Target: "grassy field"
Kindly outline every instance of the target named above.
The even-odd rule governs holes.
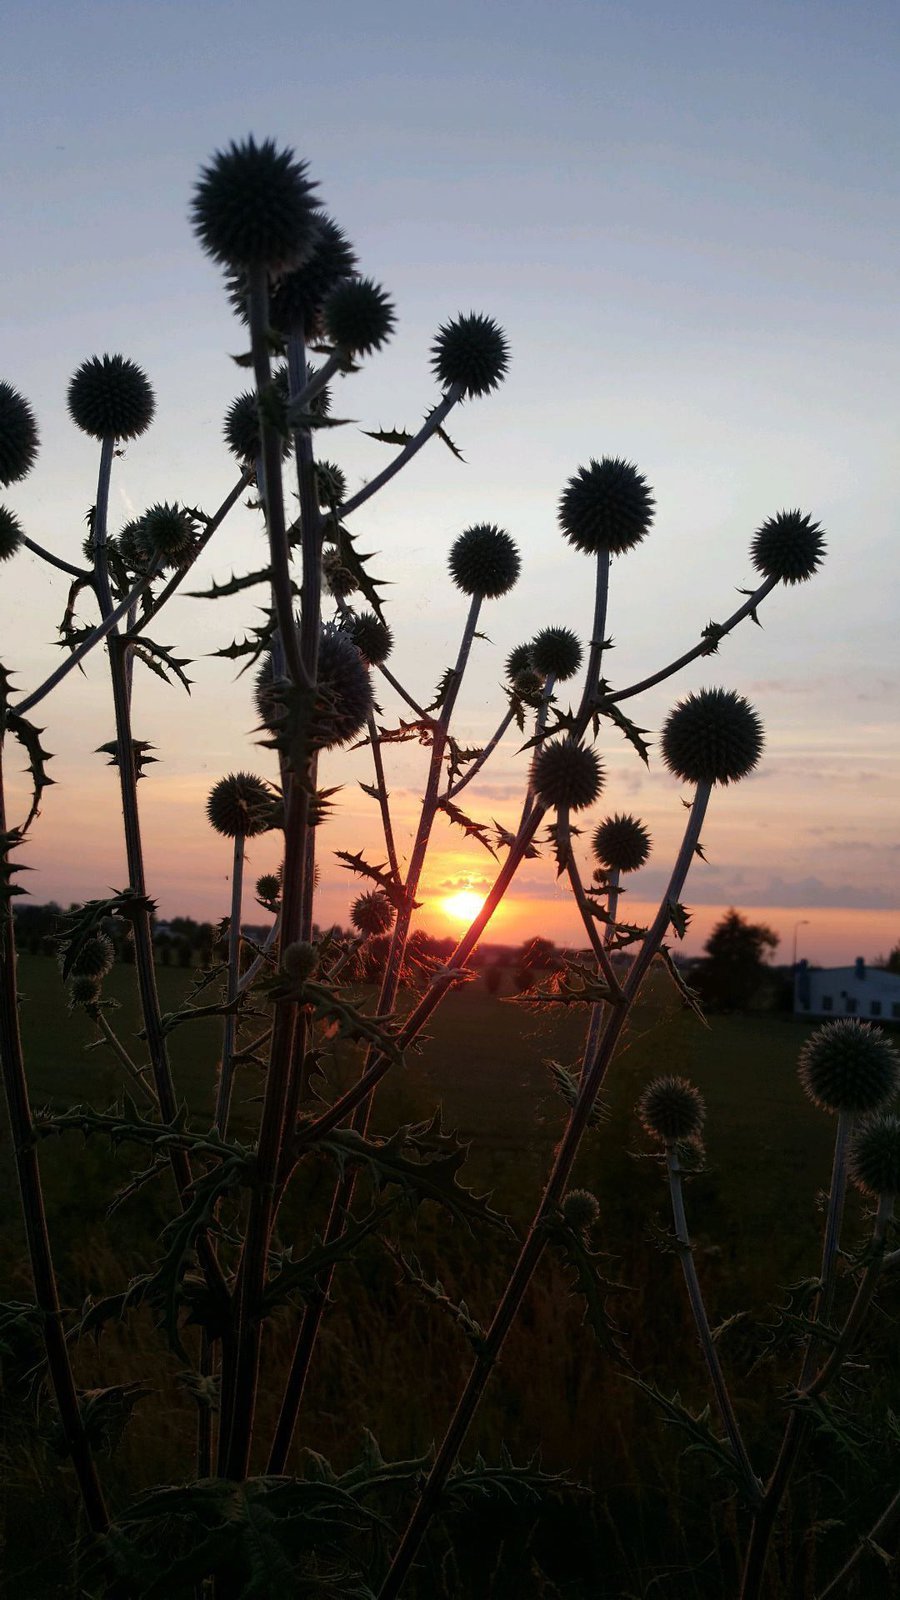
[[[632,1111],[643,1084],[659,1071],[689,1075],[708,1100],[707,1170],[688,1185],[689,1214],[713,1321],[748,1312],[721,1344],[761,1473],[777,1443],[781,1394],[793,1366],[752,1368],[785,1286],[815,1274],[833,1128],[802,1097],[794,1066],[807,1029],[782,1016],[716,1017],[705,1030],[660,976],[649,984],[609,1077],[603,1122],[585,1141],[575,1181],[595,1191],[602,1211],[595,1243],[609,1254],[608,1275],[628,1287],[613,1300],[630,1358],[646,1380],[698,1409],[707,1403],[703,1375],[674,1255],[659,1249],[658,1230],[667,1228],[666,1192]],[[469,1528],[453,1568],[426,1571],[420,1593],[468,1596],[716,1596],[732,1592],[740,1528],[724,1491],[592,1338],[562,1265],[546,1255],[469,1442],[495,1460],[502,1439],[519,1461],[540,1449],[544,1465],[592,1486],[594,1499],[563,1497],[524,1533],[496,1513]],[[566,1114],[544,1062],[577,1062],[584,1017],[540,1015],[491,997],[479,982],[451,995],[432,1025],[432,1035],[378,1096],[376,1125],[385,1129],[442,1108],[445,1122],[472,1143],[465,1178],[522,1228],[532,1211]],[[339,1274],[300,1431],[302,1442],[347,1465],[370,1426],[388,1457],[422,1451],[441,1432],[469,1359],[465,1342],[445,1315],[410,1298],[385,1254],[374,1245],[353,1270]],[[119,1288],[150,1261],[171,1200],[166,1183],[105,1219],[104,1205],[128,1169],[124,1156],[68,1135],[42,1149],[49,1217],[68,1303]],[[155,1393],[135,1414],[110,1474],[112,1497],[190,1473],[193,1409],[147,1319],[140,1313],[79,1354],[79,1380],[86,1386],[144,1378]],[[34,1104],[85,1100],[102,1107],[118,1091],[120,1070],[107,1049],[86,1050],[93,1029],[82,1015],[69,1016],[54,962],[35,956],[21,960],[22,1017]],[[820,1471],[798,1493],[781,1556],[784,1594],[813,1595],[816,1562],[825,1569],[887,1496],[872,1472],[822,1444],[815,1457]],[[7,1564],[21,1596],[62,1595],[53,1540],[35,1556],[36,1531],[52,1519],[64,1540],[65,1472],[39,1451],[20,1451],[12,1468]],[[515,1252],[500,1236],[477,1241],[426,1208],[414,1243],[421,1260],[481,1319],[488,1317]],[[172,1035],[177,1087],[199,1122],[211,1116],[218,1043],[217,1026],[203,1021]],[[281,1215],[282,1238],[302,1242],[323,1222],[333,1173],[313,1161]],[[30,1297],[6,1147],[0,1175],[2,1298]],[[888,1296],[874,1332],[874,1370],[859,1408],[899,1405],[898,1366],[887,1314],[897,1306]],[[265,1434],[273,1420],[293,1329],[285,1316],[268,1342],[260,1422]],[[121,1003],[115,1026],[135,1050],[134,970],[118,966],[106,987]],[[252,1073],[240,1083],[234,1128],[249,1133],[257,1114],[260,1079]],[[176,1009],[189,974],[159,969],[163,1008]],[[324,1064],[330,1085],[343,1082],[354,1063],[334,1053]],[[852,1199],[846,1229],[850,1244],[863,1238],[863,1207]],[[793,1537],[811,1516],[827,1524],[814,1542]],[[877,1574],[867,1594],[893,1593]]]

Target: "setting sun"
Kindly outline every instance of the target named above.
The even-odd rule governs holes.
[[[461,890],[443,899],[441,903],[441,908],[446,914],[455,919],[467,923],[472,922],[484,904],[484,896],[473,890]]]

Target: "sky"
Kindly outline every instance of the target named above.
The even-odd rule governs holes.
[[[397,334],[381,354],[335,387],[333,410],[355,422],[328,435],[327,448],[356,488],[389,458],[361,429],[416,426],[437,396],[427,360],[439,324],[471,309],[497,318],[511,341],[510,375],[492,397],[458,406],[447,424],[464,464],[435,441],[354,519],[354,531],[389,588],[394,671],[414,694],[427,696],[455,654],[466,610],[445,565],[453,538],[475,521],[506,527],[521,548],[522,577],[511,595],[487,605],[453,729],[464,745],[483,744],[506,709],[501,684],[507,651],[548,623],[590,635],[592,564],[562,540],[555,512],[566,479],[593,457],[623,455],[645,474],[658,501],[655,525],[641,547],[612,563],[607,674],[617,689],[642,678],[693,644],[709,620],[723,621],[755,578],[748,553],[755,528],[782,508],[801,507],[824,525],[828,560],[810,584],[781,589],[710,658],[629,704],[651,741],[682,694],[712,684],[746,693],[764,720],[768,745],[756,775],[715,795],[685,899],[693,912],[684,950],[696,954],[722,911],[733,905],[780,933],[780,953],[833,965],[886,953],[900,938],[897,574],[897,283],[900,21],[894,3],[724,3],[720,0],[469,4],[233,3],[37,3],[7,13],[1,84],[0,376],[29,398],[43,443],[35,472],[5,495],[32,538],[76,561],[96,487],[97,449],[66,417],[67,380],[86,356],[119,351],[142,364],[158,396],[155,425],[114,465],[111,530],[160,499],[215,509],[236,479],[220,433],[226,408],[245,383],[231,358],[246,342],[186,218],[199,167],[232,139],[272,137],[307,161],[325,204],[397,304]],[[256,746],[249,680],[213,652],[254,624],[262,590],[217,604],[178,596],[154,633],[193,661],[191,698],[137,669],[134,730],[160,757],[141,785],[149,886],[162,914],[226,915],[230,851],[205,823],[205,795],[222,774],[241,768],[273,776],[271,756]],[[55,774],[26,854],[37,900],[93,898],[126,881],[113,774],[94,751],[113,734],[105,663],[100,651],[38,708]],[[655,848],[623,906],[632,921],[652,915],[683,829],[682,791],[652,751],[649,771],[614,729],[601,730],[606,787],[578,845],[587,871],[589,830],[608,812],[630,810],[648,823]],[[0,657],[24,694],[57,664],[66,578],[22,552],[2,569]],[[384,861],[365,751],[327,759],[321,781],[342,786],[335,821],[322,831],[319,919],[342,920],[361,885],[333,857],[345,847]],[[527,863],[487,938],[580,940],[578,921],[549,861]],[[462,886],[484,892],[496,863],[450,826],[437,828],[423,884],[422,924],[439,935],[461,930],[441,902]],[[529,760],[512,737],[464,796],[473,816],[510,825],[517,818]],[[190,590],[264,564],[260,517],[241,505],[204,555]],[[409,855],[428,752],[404,745],[388,764],[399,846]],[[252,874],[277,866],[278,842],[269,836],[250,849]],[[382,684],[376,692],[386,726],[396,721],[400,703]]]

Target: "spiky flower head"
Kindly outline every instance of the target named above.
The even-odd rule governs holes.
[[[158,503],[147,510],[139,520],[134,536],[143,549],[148,561],[159,561],[162,565],[175,567],[186,564],[193,555],[196,547],[198,531],[197,523],[187,510],[175,503]]]
[[[269,907],[279,900],[281,892],[281,880],[278,874],[271,873],[261,875],[257,880],[255,888],[257,898]]]
[[[372,702],[372,688],[368,669],[358,648],[344,630],[326,626],[321,631],[317,671],[317,687],[309,735],[310,741],[316,749],[329,749],[347,742],[364,727]],[[271,655],[262,665],[256,679],[255,699],[262,725],[276,732],[283,714],[283,698],[274,677]]]
[[[205,252],[217,262],[236,269],[267,268],[270,273],[282,273],[300,265],[315,248],[318,214],[314,197],[315,186],[307,177],[307,164],[297,160],[292,150],[278,150],[270,139],[258,146],[252,136],[241,143],[232,143],[227,150],[216,153],[209,165],[203,168],[190,205],[193,230]]]
[[[389,657],[393,646],[393,638],[391,628],[372,612],[364,611],[354,617],[347,627],[350,637],[365,660],[372,666],[379,666]]]
[[[325,550],[322,560],[322,577],[328,592],[337,599],[345,599],[358,589],[358,581],[351,569],[344,565],[340,552],[335,548]]]
[[[312,974],[318,962],[318,952],[316,946],[308,941],[295,941],[285,948],[282,958],[282,968],[293,981],[302,982]]]
[[[432,348],[431,366],[444,392],[458,385],[464,398],[477,397],[488,393],[502,382],[509,365],[509,345],[502,328],[489,316],[472,313],[462,315],[441,326]]]
[[[831,1113],[842,1112],[856,1114],[875,1111],[895,1094],[900,1076],[900,1056],[881,1029],[852,1017],[825,1024],[816,1030],[804,1044],[799,1054],[798,1071],[803,1089],[816,1106]]]
[[[565,537],[580,551],[591,555],[607,549],[613,555],[625,553],[644,539],[653,521],[655,502],[647,482],[634,465],[622,459],[604,456],[600,461],[591,458],[589,466],[580,468],[565,486],[559,505],[559,522]]]
[[[698,1140],[701,1133],[705,1116],[705,1103],[698,1089],[686,1079],[675,1076],[661,1076],[650,1083],[640,1097],[636,1110],[641,1123],[648,1135],[662,1143]]]
[[[825,550],[824,533],[819,524],[797,510],[782,511],[765,522],[755,533],[751,546],[751,556],[755,567],[765,578],[775,578],[787,584],[795,584],[808,580],[822,563]]]
[[[521,564],[517,546],[508,533],[494,525],[484,524],[470,527],[457,537],[451,549],[449,560],[450,571],[454,582],[465,594],[487,598],[499,597],[513,587],[519,575]]]
[[[29,403],[8,383],[0,380],[0,484],[7,486],[27,475],[34,463],[37,453],[39,440],[35,418]]]
[[[390,900],[383,891],[377,890],[362,894],[353,901],[350,914],[353,926],[360,932],[368,936],[377,936],[387,932],[394,920],[394,909]]]
[[[322,309],[326,337],[335,347],[352,355],[365,355],[380,348],[390,337],[395,327],[396,317],[393,304],[383,289],[369,278],[354,277],[338,283],[329,295]]]
[[[670,771],[681,780],[697,784],[714,783],[722,785],[739,781],[757,766],[764,744],[762,724],[756,712],[746,699],[735,692],[717,688],[690,694],[672,710],[663,728],[661,746],[663,758]]]
[[[99,977],[88,974],[75,974],[70,980],[69,986],[70,1006],[73,1010],[77,1007],[90,1008],[98,1003],[101,993],[101,986]]]
[[[331,461],[316,461],[315,473],[318,502],[321,509],[326,510],[339,506],[346,497],[347,488],[346,477],[341,468]]]
[[[896,1196],[900,1191],[900,1118],[890,1113],[866,1119],[856,1131],[849,1152],[849,1174],[853,1182],[865,1193],[876,1198],[887,1195]]]
[[[572,1189],[564,1196],[561,1207],[563,1218],[574,1231],[585,1232],[595,1225],[599,1217],[600,1208],[596,1195],[585,1189]]]
[[[533,787],[541,803],[548,807],[580,811],[593,804],[601,792],[606,777],[599,758],[593,749],[572,742],[566,738],[543,743],[535,759],[533,769]]]
[[[558,682],[566,681],[577,673],[582,661],[582,647],[574,631],[564,627],[546,627],[537,634],[532,642],[531,653],[534,669],[544,677],[553,676]]]
[[[0,506],[0,562],[11,558],[17,551],[24,536],[23,528],[13,513],[4,506]]]
[[[274,802],[273,793],[264,780],[243,771],[221,779],[211,790],[207,800],[207,816],[214,829],[225,837],[251,837],[266,830],[271,824]]]
[[[647,859],[651,849],[651,839],[648,831],[638,819],[630,815],[616,813],[602,821],[595,831],[592,841],[593,853],[602,866],[622,872],[632,872],[641,867]]]
[[[311,252],[301,267],[281,277],[273,288],[270,301],[270,322],[275,331],[285,334],[301,332],[308,341],[320,335],[322,308],[330,293],[342,282],[354,276],[357,270],[357,256],[349,240],[341,229],[330,217],[321,214],[317,217],[315,242]]]
[[[141,536],[141,518],[135,518],[125,524],[118,535],[116,542],[120,556],[127,566],[136,572],[144,573],[148,565],[148,551]],[[85,557],[92,562],[95,556],[95,548],[90,535],[84,546]]]
[[[105,934],[98,934],[87,939],[80,948],[72,966],[72,974],[83,975],[98,980],[106,976],[113,966],[115,953],[112,941]]]
[[[532,667],[526,667],[515,675],[512,681],[512,689],[519,698],[530,703],[535,703],[539,701],[544,689],[544,677]]]
[[[241,464],[255,466],[262,444],[257,394],[254,389],[241,394],[233,401],[225,415],[223,430],[227,447]],[[286,456],[290,448],[289,438],[284,437],[282,441],[282,456]]]
[[[105,356],[89,358],[77,370],[70,381],[68,392],[68,407],[71,418],[82,431],[98,440],[112,439],[125,440],[138,437],[149,427],[155,412],[155,396],[146,375],[135,362],[119,354]]]
[[[513,648],[507,659],[505,669],[507,679],[512,683],[521,671],[532,670],[534,665],[532,656],[530,643],[523,643]]]

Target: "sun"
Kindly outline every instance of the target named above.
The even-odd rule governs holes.
[[[441,910],[453,919],[466,923],[471,923],[482,908],[484,901],[484,896],[473,890],[460,890],[451,895],[444,898],[441,902]]]

